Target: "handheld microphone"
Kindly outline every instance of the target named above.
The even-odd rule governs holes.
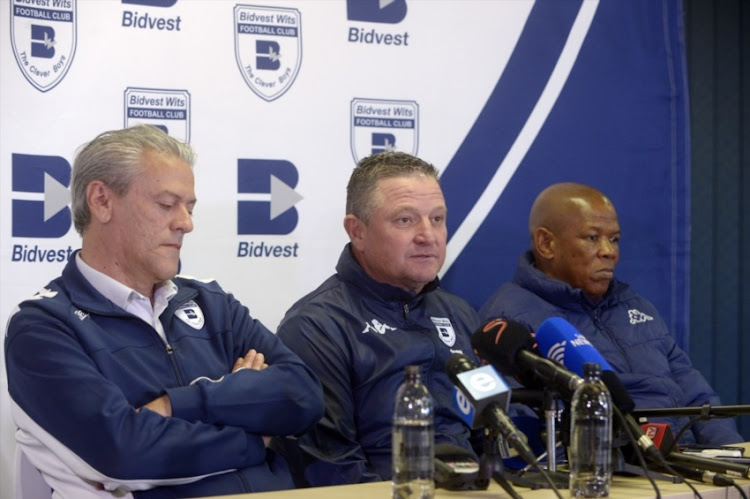
[[[557,317],[553,317],[544,321],[539,327],[536,334],[536,339],[540,349],[546,356],[558,361],[578,374],[583,374],[583,363],[592,362],[600,363],[602,369],[601,380],[609,390],[613,402],[623,415],[626,428],[636,441],[638,445],[648,457],[657,463],[664,464],[664,457],[650,438],[646,436],[632,415],[635,405],[634,401],[608,363],[588,340],[572,325],[564,319]]]
[[[571,372],[560,365],[534,352],[534,342],[528,329],[519,323],[502,319],[493,319],[480,328],[472,335],[471,344],[480,359],[490,364],[505,375],[515,377],[526,387],[535,388],[539,386],[538,380],[542,380],[548,387],[558,390],[569,399],[577,386],[583,382],[580,376]]]
[[[446,362],[445,369],[451,380],[469,400],[475,412],[474,425],[482,425],[501,434],[528,464],[536,464],[536,457],[527,443],[527,438],[513,423],[505,411],[509,401],[510,391],[500,375],[490,365],[477,368],[473,361],[465,355],[457,353],[451,356]]]

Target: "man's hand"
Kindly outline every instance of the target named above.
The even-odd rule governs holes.
[[[268,364],[266,364],[264,354],[258,352],[254,349],[250,349],[244,357],[240,357],[236,360],[232,369],[233,373],[241,369],[247,369],[262,370],[268,367]]]
[[[138,410],[139,412],[142,408],[146,408],[161,415],[165,417],[172,417],[172,411],[171,402],[168,395],[165,394],[150,402],[146,404]]]

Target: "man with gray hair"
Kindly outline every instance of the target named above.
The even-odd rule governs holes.
[[[343,224],[350,240],[341,253],[334,275],[291,307],[279,325],[278,336],[310,366],[322,382],[326,403],[325,415],[317,425],[298,440],[302,470],[294,475],[299,485],[328,485],[386,480],[391,478],[391,425],[396,391],[404,379],[406,365],[419,365],[423,380],[435,401],[435,442],[460,446],[472,453],[470,429],[453,403],[455,388],[445,371],[446,360],[455,352],[474,358],[469,336],[480,325],[475,310],[464,300],[441,289],[437,275],[445,259],[447,234],[446,223],[447,211],[435,167],[418,158],[401,152],[385,152],[362,159],[351,174],[347,190],[346,213]]]
[[[18,447],[39,470],[56,497],[193,497],[290,488],[294,486],[286,463],[267,448],[270,436],[302,433],[318,420],[323,412],[322,390],[314,374],[271,332],[250,316],[248,309],[216,283],[176,276],[183,237],[193,229],[192,213],[195,205],[192,149],[154,127],[143,125],[100,134],[76,155],[72,177],[72,203],[75,228],[82,235],[82,246],[71,258],[61,274],[33,297],[21,303],[9,320],[5,344],[7,374]]]

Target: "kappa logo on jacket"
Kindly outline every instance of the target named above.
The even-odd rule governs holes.
[[[178,308],[175,314],[178,318],[196,330],[200,330],[204,326],[205,319],[202,311],[195,301],[190,300]]]
[[[448,318],[430,317],[438,332],[439,337],[448,347],[452,347],[456,341],[456,335],[451,323]]]
[[[634,325],[636,324],[645,322],[653,320],[653,317],[650,316],[635,309],[630,309],[632,310],[628,310],[628,313],[630,324]]]
[[[33,300],[37,300],[45,298],[54,298],[58,293],[57,291],[53,291],[47,288],[43,288],[43,289],[34,294],[30,299]]]
[[[396,327],[392,327],[384,323],[382,323],[376,319],[372,319],[369,323],[365,322],[365,327],[362,332],[363,334],[369,332],[367,331],[375,332],[382,335],[386,333],[387,329],[388,330],[396,331]]]

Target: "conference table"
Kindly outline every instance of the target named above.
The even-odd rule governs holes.
[[[331,486],[271,492],[219,496],[205,499],[300,499],[304,498],[317,499],[385,499],[391,497],[391,485],[389,481],[362,484]],[[654,498],[656,494],[650,482],[645,477],[628,477],[614,476],[609,497],[613,499]],[[499,485],[493,481],[485,491],[450,491],[438,488],[435,492],[435,498],[500,499],[506,499],[512,497]],[[743,498],[735,487],[724,488],[690,481],[704,499],[716,499]],[[662,480],[656,480],[662,498],[679,499],[691,499],[695,497],[692,490],[683,483],[674,483]],[[514,485],[515,492],[524,499],[547,499],[557,497],[551,489],[538,489],[534,490]],[[750,496],[750,480],[736,480],[737,484]],[[559,490],[563,498],[571,497],[568,490]]]
[[[218,496],[206,499],[369,499],[385,499],[391,497],[391,483],[387,481],[369,483],[309,488],[271,492]],[[655,498],[656,493],[650,481],[643,476],[625,476],[617,474],[613,478],[609,497],[613,499],[624,499]],[[497,482],[492,481],[486,490],[476,491],[451,491],[443,489],[436,489],[435,498],[500,499],[506,499],[511,497]],[[670,480],[654,478],[662,499],[692,499],[696,497],[690,487],[684,483],[675,483]],[[703,499],[742,499],[742,494],[734,487],[720,487],[689,480]],[[524,499],[548,499],[557,497],[551,489],[535,489],[514,485],[515,492]],[[750,480],[734,478],[737,485],[750,497]],[[558,488],[562,498],[571,497],[567,489]],[[739,444],[750,450],[750,443]]]

